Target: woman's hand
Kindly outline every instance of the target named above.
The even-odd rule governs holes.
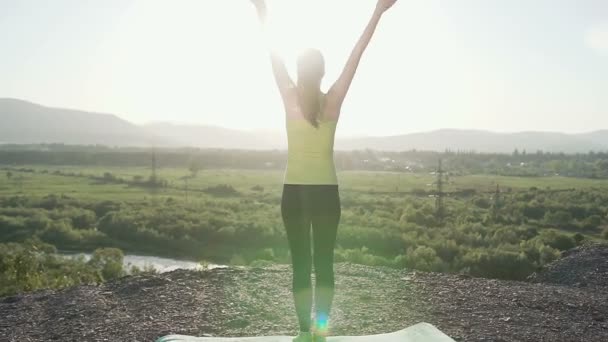
[[[328,108],[335,113],[339,113],[343,102],[349,89],[359,64],[362,56],[368,45],[384,12],[393,6],[397,0],[378,0],[376,8],[371,17],[369,22],[354,48],[342,72],[337,80],[328,91],[327,104]]]
[[[376,10],[380,12],[381,13],[383,13],[393,6],[395,4],[397,0],[378,0],[376,8]]]
[[[251,0],[256,9],[259,19],[262,24],[264,24],[266,20],[266,7],[265,0]]]
[[[270,53],[271,65],[275,79],[285,105],[289,101],[291,89],[293,88],[294,84],[289,75],[286,67],[279,53],[278,54],[266,27],[267,8],[265,0],[250,0],[255,7],[262,27],[265,43]]]
[[[251,1],[258,11],[262,11],[265,10],[266,6],[265,4],[265,0],[251,0]]]

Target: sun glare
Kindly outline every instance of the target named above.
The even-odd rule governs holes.
[[[319,7],[321,3],[319,0],[313,0],[305,2],[297,1],[280,1],[268,1],[269,13],[268,26],[271,44],[289,60],[293,60],[299,51],[307,47],[319,47],[322,45],[324,26],[321,22],[323,18]]]
[[[338,67],[344,62],[341,57],[339,64],[333,61],[337,54],[343,55],[345,51],[349,51],[357,36],[363,29],[363,25],[366,19],[366,14],[375,3],[349,0],[336,0],[332,1],[314,0],[304,1],[268,0],[269,16],[269,32],[271,40],[278,51],[282,53],[287,61],[293,61],[297,55],[302,49],[310,47],[320,49],[329,58],[327,67],[332,70]],[[353,30],[353,19],[356,23],[361,22],[360,30]]]
[[[281,130],[283,124],[281,117],[282,105],[277,94],[254,8],[250,0],[224,1],[209,4],[203,1],[184,1],[170,7],[165,0],[132,1],[100,44],[90,63],[86,89],[93,89],[88,98],[97,110],[109,112],[126,112],[135,121],[143,122],[167,120],[167,114],[175,121],[194,122],[245,129],[261,128]],[[322,86],[325,91],[337,77],[364,28],[375,5],[375,1],[324,0],[267,0],[268,14],[268,30],[270,41],[282,54],[291,75],[295,76],[295,63],[298,52],[307,47],[317,48],[325,55],[326,75]],[[404,88],[390,85],[394,78],[385,78],[384,65],[396,66],[399,60],[411,61],[419,67],[410,72],[410,79],[425,61],[410,55],[401,59],[403,48],[393,49],[396,40],[426,41],[415,34],[395,33],[405,31],[396,26],[399,22],[389,15],[380,27],[359,71],[345,110],[349,111],[370,112],[379,111],[378,102],[369,100],[377,84],[383,83],[387,92]],[[384,97],[383,103],[388,109],[398,108],[398,94]],[[426,21],[422,10],[418,10],[416,16],[408,17],[404,25]],[[434,37],[432,28],[424,27],[424,39]],[[355,121],[344,121],[342,127],[356,125]],[[433,101],[419,101],[422,108]],[[405,32],[418,32],[413,27]],[[257,115],[251,115],[252,108],[256,109]],[[364,130],[371,128],[366,122]],[[407,68],[409,64],[402,64],[402,68]],[[234,101],[236,95],[240,100]]]

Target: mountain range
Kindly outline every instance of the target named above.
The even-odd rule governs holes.
[[[246,131],[206,125],[177,125],[169,123],[157,123],[142,125],[137,125],[123,119],[116,115],[48,107],[18,99],[0,98],[0,144],[11,144],[60,143],[86,145],[176,147],[189,147],[262,150],[275,149],[286,149],[287,143],[284,132],[266,131]],[[608,151],[608,130],[599,130],[587,133],[573,134],[554,132],[527,132],[501,133],[478,130],[440,129],[435,131],[389,136],[346,138],[336,138],[335,150],[353,150],[368,149],[390,151],[402,151],[415,149],[442,151],[446,150],[509,153],[517,149],[531,152],[540,151],[572,153],[594,151]]]

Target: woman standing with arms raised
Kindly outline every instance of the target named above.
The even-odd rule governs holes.
[[[273,73],[282,98],[286,114],[286,126],[288,138],[288,158],[281,203],[281,212],[291,253],[293,272],[292,288],[300,332],[293,342],[325,341],[328,334],[328,321],[334,294],[334,272],[333,267],[334,249],[341,212],[338,184],[333,157],[334,136],[342,105],[364,52],[384,12],[393,5],[397,0],[378,0],[377,5],[366,28],[352,52],[340,76],[326,94],[321,92],[320,85],[325,73],[324,59],[319,50],[307,49],[297,59],[297,82],[293,83],[279,54],[270,46],[270,54]],[[252,0],[264,28],[266,23],[266,8],[264,0]],[[316,278],[314,303],[315,308],[314,323],[310,324],[313,298],[311,274],[313,264]],[[311,225],[313,253],[311,257]]]

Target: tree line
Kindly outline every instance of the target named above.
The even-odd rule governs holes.
[[[431,172],[435,170],[438,159],[442,159],[446,168],[454,175],[483,174],[529,177],[536,177],[557,175],[573,177],[604,179],[608,178],[608,152],[595,152],[571,154],[542,152],[528,153],[516,151],[510,154],[463,152],[446,151],[442,152],[421,151],[388,152],[369,150],[335,152],[336,167],[341,170],[395,171],[400,172]],[[112,148],[101,146],[69,146],[59,145],[5,145],[0,147],[0,164],[7,166],[30,165],[62,165],[136,167],[149,166],[154,162],[159,167],[170,167],[192,169],[234,168],[239,169],[284,169],[286,161],[286,151],[278,150],[259,151],[243,150],[199,149],[192,148],[176,149]]]

